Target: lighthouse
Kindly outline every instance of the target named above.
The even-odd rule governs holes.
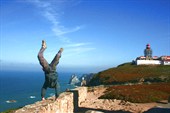
[[[150,46],[150,44],[147,44],[145,49],[144,50],[144,56],[137,57],[136,60],[136,65],[170,65],[170,56],[166,55],[168,56],[164,56],[158,57],[156,56],[152,57],[152,50]]]
[[[147,43],[146,48],[144,51],[144,55],[146,58],[146,60],[152,60],[152,50],[149,43],[148,45]]]

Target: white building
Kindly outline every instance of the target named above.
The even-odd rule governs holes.
[[[161,65],[162,63],[162,61],[160,60],[136,60],[136,64],[139,65]]]
[[[156,58],[151,59],[153,60],[148,60],[143,56],[139,57],[136,59],[136,65],[170,65],[170,56],[161,56],[161,57],[156,59]]]
[[[170,65],[170,60],[164,60],[163,63],[163,65]]]

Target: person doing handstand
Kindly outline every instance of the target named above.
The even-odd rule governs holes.
[[[54,88],[55,90],[55,99],[57,99],[59,95],[59,91],[58,87],[59,87],[58,79],[58,75],[56,71],[56,67],[59,62],[59,60],[61,57],[61,53],[63,52],[63,48],[60,48],[60,49],[56,55],[55,56],[51,63],[49,64],[46,60],[43,55],[43,53],[47,47],[46,44],[46,43],[43,39],[42,42],[42,46],[38,54],[38,58],[40,65],[41,65],[45,75],[45,81],[41,90],[41,94],[42,100],[45,100],[45,95],[47,88]]]

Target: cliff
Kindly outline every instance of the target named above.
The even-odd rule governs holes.
[[[51,97],[46,100],[42,101],[39,101],[33,104],[24,106],[24,107],[15,111],[15,113],[72,113],[78,110],[78,105],[79,107],[80,103],[84,101],[87,95],[87,88],[85,87],[80,87],[75,89],[74,89],[68,92],[65,92],[59,95],[61,96],[58,97],[58,101],[56,101],[55,102],[54,97]]]
[[[80,87],[70,91],[62,93],[59,97],[59,101],[54,101],[54,97],[51,97],[44,101],[40,101],[30,105],[28,105],[16,111],[15,113],[141,113],[149,110],[153,111],[152,110],[151,108],[155,108],[156,106],[157,111],[163,112],[166,113],[166,112],[169,113],[170,108],[169,106],[168,108],[169,104],[166,104],[166,106],[162,106],[161,104],[153,103],[144,103],[146,104],[132,103],[127,101],[114,99],[99,99],[100,96],[105,92],[107,88],[102,86],[99,86],[95,87]],[[158,105],[159,107],[159,108],[157,107]],[[146,112],[149,113],[151,112]]]
[[[95,75],[92,79],[88,85],[90,86],[105,85],[126,84],[124,83],[137,83],[141,82],[148,83],[165,82],[170,82],[170,66],[158,65],[139,65],[141,66],[134,65],[130,63],[124,63],[126,64],[122,64],[117,67],[111,68],[100,72]]]
[[[146,86],[140,85],[132,85],[132,87],[129,83],[128,86],[122,85],[123,86],[104,87],[100,89],[100,86],[99,88],[89,87],[79,87],[70,91],[62,93],[59,97],[59,101],[55,101],[53,96],[44,101],[40,101],[17,110],[15,113],[74,113],[79,112],[83,113],[87,112],[90,113],[93,111],[98,111],[102,113],[107,112],[117,111],[122,113],[137,112],[143,112],[148,110],[153,107],[158,106],[154,103],[148,104],[137,104],[129,102],[129,99],[125,98],[128,96],[124,95],[120,98],[115,97],[121,95],[120,93],[127,94],[131,94],[126,92],[127,91],[133,93],[134,89],[135,88],[137,89],[134,93],[135,94],[140,91],[139,89],[144,89],[144,91],[149,86],[148,92],[154,91],[152,86],[150,85]],[[122,84],[122,83],[135,82],[137,83],[142,82],[169,82],[166,84],[161,84],[164,86],[161,86],[162,90],[167,92],[162,92],[161,95],[167,99],[169,95],[169,87],[170,77],[170,66],[140,66],[132,65],[129,63],[125,64],[123,64],[115,68],[111,68],[94,75],[90,82],[90,85],[99,85],[103,84],[110,85],[117,83]],[[135,97],[133,98],[138,99],[143,92],[141,92],[137,96],[136,98],[132,93],[130,97]],[[152,95],[157,94],[156,92],[152,93],[151,92],[151,97],[156,97]],[[159,90],[159,83],[158,86],[154,87],[154,89]],[[120,89],[125,89],[124,91],[120,91]],[[168,113],[170,109],[170,107],[169,106],[168,109]],[[118,93],[114,91],[118,91],[119,93]],[[143,88],[139,88],[139,86],[141,87]],[[148,95],[147,93],[146,91],[146,95]],[[158,93],[158,95],[160,95],[160,93]],[[144,98],[146,97],[142,97],[142,99]]]

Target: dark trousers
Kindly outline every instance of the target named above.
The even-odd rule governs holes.
[[[50,73],[52,69],[53,72],[56,71],[56,67],[59,62],[59,60],[61,56],[61,52],[59,51],[54,58],[50,64],[48,64],[48,63],[44,57],[43,54],[45,50],[46,49],[42,47],[39,52],[38,54],[38,58],[39,62],[42,67],[45,74],[48,73]],[[46,91],[49,86],[49,84],[45,76],[45,81],[41,90],[41,96],[44,97],[45,97],[45,95]],[[55,96],[58,97],[59,93],[59,84],[57,79],[56,84],[54,88],[55,90]]]

